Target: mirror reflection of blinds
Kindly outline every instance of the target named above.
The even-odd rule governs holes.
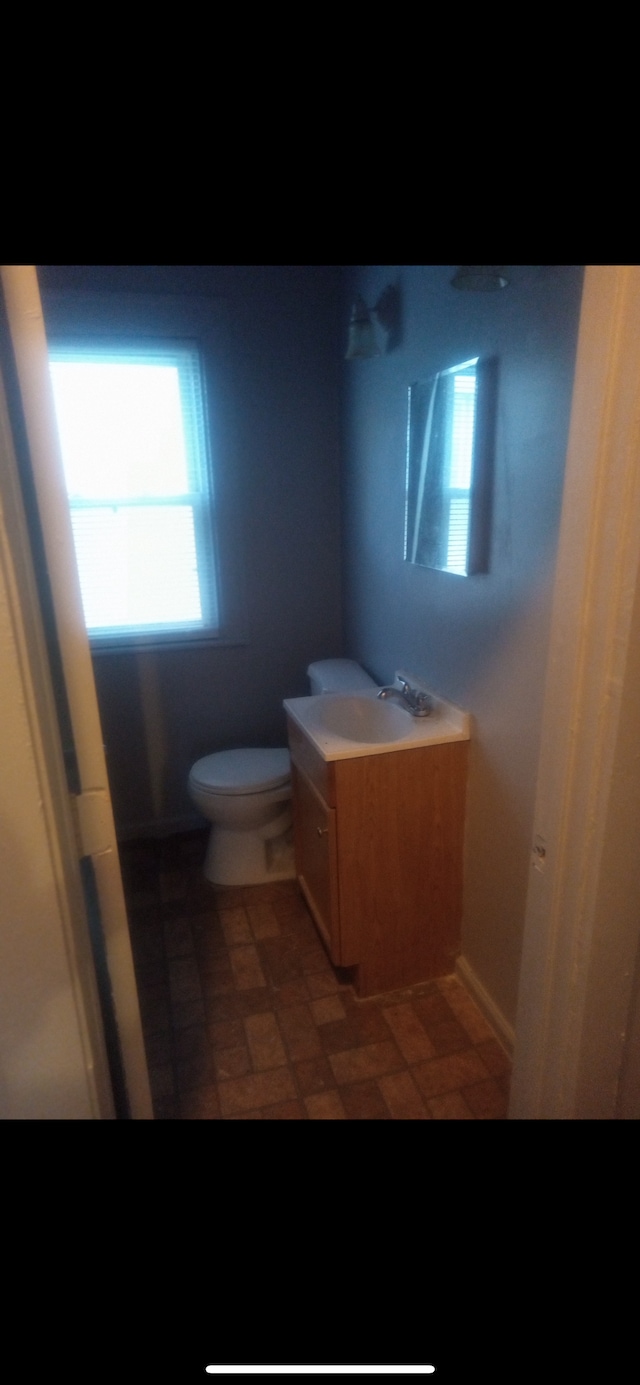
[[[469,373],[454,375],[453,380],[453,409],[451,455],[450,482],[451,488],[469,490],[471,479],[476,386],[475,366]]]
[[[446,570],[464,575],[466,571],[470,502],[469,494],[464,496],[450,499],[447,544]]]
[[[86,624],[92,637],[209,630],[217,625],[217,604],[210,515],[211,497],[199,360],[197,348],[185,343],[119,349],[74,343],[50,349],[51,374]]]
[[[464,575],[467,569],[467,560],[470,513],[470,491],[472,467],[476,387],[475,364],[462,373],[451,375],[451,433],[448,507],[446,570]]]

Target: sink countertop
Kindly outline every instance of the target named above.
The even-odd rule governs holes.
[[[356,741],[329,731],[323,726],[320,717],[322,707],[333,697],[345,699],[349,695],[342,693],[325,693],[283,701],[285,711],[312,742],[325,761],[374,755],[470,739],[470,716],[453,704],[432,694],[433,709],[429,716],[422,718],[414,717],[394,699],[394,705],[406,720],[406,734],[386,741]],[[377,698],[379,689],[358,693],[357,697]]]

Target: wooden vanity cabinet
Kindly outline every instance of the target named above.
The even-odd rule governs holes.
[[[468,747],[466,740],[326,762],[298,725],[288,717],[289,742],[292,765],[293,808],[296,869],[302,891],[334,966],[355,968],[354,981],[358,995],[365,996],[413,985],[452,972],[460,947],[465,801]]]

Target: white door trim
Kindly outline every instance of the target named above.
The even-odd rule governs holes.
[[[637,660],[629,659],[634,647],[640,562],[640,265],[586,267],[581,313],[554,598],[516,1031],[510,1119],[615,1119],[640,929],[640,909],[612,890],[612,881],[634,878],[640,842],[640,795],[619,793],[624,764],[625,709],[637,688]],[[636,744],[635,782],[640,783]]]
[[[49,372],[47,340],[35,266],[2,265],[0,271],[19,384],[53,604],[82,794],[99,794],[101,803],[101,828],[100,849],[91,852],[128,1098],[133,1119],[154,1119],[131,946],[90,650],[85,626],[68,503]]]

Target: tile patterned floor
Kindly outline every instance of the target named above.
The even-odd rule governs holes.
[[[511,1064],[488,1024],[454,975],[375,999],[358,1002],[346,974],[332,968],[295,881],[240,889],[213,888],[201,875],[207,833],[194,833],[158,842],[144,841],[121,845],[121,860],[156,1119],[288,1119],[353,1120],[506,1119]]]

